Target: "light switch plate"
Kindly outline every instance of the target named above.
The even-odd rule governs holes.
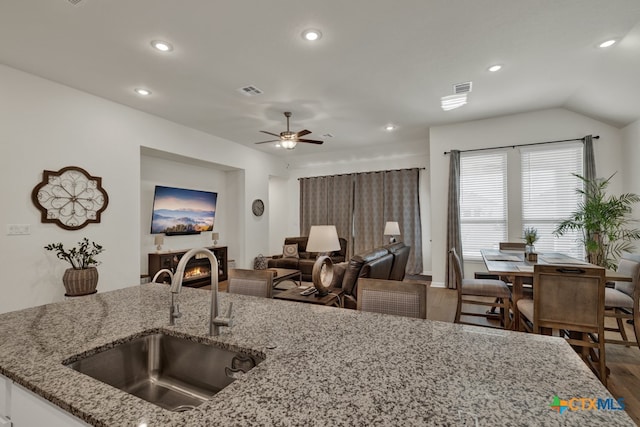
[[[9,235],[27,235],[31,234],[30,225],[31,224],[7,224],[6,227],[6,234]]]

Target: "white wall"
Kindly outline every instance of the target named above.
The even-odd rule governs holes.
[[[612,193],[620,192],[627,172],[622,167],[622,136],[620,130],[600,122],[564,109],[551,109],[534,112],[507,116],[452,125],[431,127],[430,131],[431,153],[431,193],[433,204],[431,217],[433,234],[432,251],[433,284],[442,284],[444,280],[446,253],[446,215],[449,157],[443,153],[452,149],[466,150],[476,148],[492,147],[579,138],[589,134],[600,135],[600,140],[594,140],[597,176],[608,176],[618,171],[609,188]],[[483,265],[476,263],[465,263],[465,274],[472,277],[474,271],[484,271]],[[509,212],[519,212],[519,194],[509,200]]]
[[[226,180],[239,199],[234,208],[228,207],[227,217],[237,217],[237,224],[229,224],[235,235],[224,236],[226,244],[237,247],[241,263],[268,248],[268,219],[256,220],[250,212],[250,201],[257,197],[268,201],[268,176],[287,176],[284,162],[272,156],[242,146],[8,67],[0,66],[0,177],[3,183],[1,193],[0,224],[31,224],[31,235],[9,236],[0,232],[0,257],[3,261],[3,279],[0,285],[0,313],[59,300],[64,294],[61,278],[66,265],[42,247],[48,243],[59,241],[72,246],[84,236],[104,245],[106,250],[101,256],[99,292],[138,284],[141,270],[141,252],[148,249],[148,241],[141,248],[140,146],[236,168],[237,172],[227,172]],[[40,214],[30,199],[32,188],[42,180],[42,170],[56,170],[69,165],[79,166],[103,179],[103,186],[109,194],[109,204],[102,216],[102,222],[77,231],[67,231],[53,224],[40,224]],[[185,186],[200,186],[186,181]]]
[[[374,149],[368,149],[366,153],[361,151],[345,152],[338,155],[330,153],[317,155],[312,158],[304,158],[292,160],[290,166],[290,173],[287,187],[280,189],[287,200],[288,214],[288,228],[279,234],[273,233],[270,237],[270,247],[274,253],[281,253],[284,237],[299,235],[299,182],[297,178],[374,171],[413,168],[426,168],[420,171],[420,194],[422,230],[423,269],[425,273],[430,273],[431,267],[430,188],[428,167],[429,163],[429,149],[427,140],[402,146],[396,146],[392,151],[387,148]]]

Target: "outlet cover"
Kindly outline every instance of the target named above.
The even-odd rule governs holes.
[[[6,227],[6,234],[9,235],[27,235],[31,234],[30,225],[31,224],[7,224]]]

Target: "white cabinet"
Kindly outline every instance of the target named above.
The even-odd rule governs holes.
[[[0,375],[0,427],[7,427],[11,426],[10,420],[10,416],[9,409],[10,411],[11,388],[12,384],[10,380],[4,376]]]
[[[11,390],[11,395],[10,414],[13,427],[33,427],[37,426],[58,427],[81,427],[90,425],[64,411],[50,402],[33,393],[19,385],[13,383]]]

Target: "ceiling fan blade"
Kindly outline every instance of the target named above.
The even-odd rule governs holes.
[[[323,141],[318,140],[302,139],[297,139],[298,142],[310,143],[317,144],[323,144]]]
[[[266,131],[260,131],[260,132],[270,135],[278,137],[280,137],[280,135],[278,134]]]
[[[257,142],[254,143],[256,144],[262,144],[266,143],[277,142],[282,141],[279,139],[277,140],[272,140]]]
[[[296,137],[299,137],[304,136],[308,134],[312,133],[312,132],[306,129],[305,129],[296,133]]]

